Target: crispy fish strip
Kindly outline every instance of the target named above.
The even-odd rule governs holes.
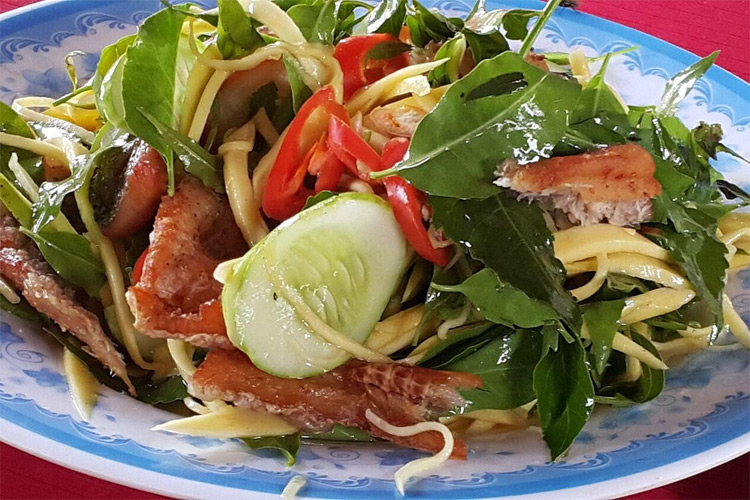
[[[337,424],[365,429],[377,436],[405,446],[432,452],[438,452],[443,446],[443,438],[438,432],[429,432],[407,437],[398,437],[387,434],[369,422],[364,413],[370,409],[392,424],[402,426],[434,419],[451,408],[466,403],[456,389],[479,387],[482,382],[480,378],[468,373],[448,372],[388,363],[367,363],[352,361],[328,373],[305,379],[288,379],[276,377],[260,370],[241,351],[215,350],[210,352],[193,377],[189,389],[191,394],[203,400],[221,399],[245,407],[283,416],[300,428],[310,431],[325,431]],[[451,458],[466,458],[466,449],[464,443],[458,442]]]
[[[192,179],[186,179],[181,183],[173,197],[164,197],[158,211],[140,281],[130,288],[127,294],[128,302],[136,319],[135,327],[147,335],[158,338],[173,338],[187,341],[202,347],[214,347],[231,348],[222,316],[219,299],[222,285],[213,278],[213,272],[220,262],[242,255],[246,249],[246,243],[235,223],[227,199]]]
[[[135,390],[130,382],[122,355],[118,352],[109,337],[105,334],[97,317],[77,303],[74,298],[74,290],[57,276],[28,238],[19,232],[17,221],[9,216],[4,216],[0,221],[0,274],[13,284],[22,294],[32,307],[53,320],[64,331],[68,331],[85,344],[87,350],[127,384],[131,394],[135,395]]]

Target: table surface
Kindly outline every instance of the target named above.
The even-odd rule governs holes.
[[[716,64],[750,82],[750,0],[578,0],[580,10],[629,26],[661,38],[701,56],[718,49],[722,50]],[[57,499],[70,498],[93,499],[154,499],[158,496],[107,482],[72,471],[37,458],[0,443],[0,499]],[[668,500],[700,498],[705,499],[750,499],[750,455],[745,455],[722,466],[671,485],[628,497],[632,500]],[[0,12],[33,3],[33,0],[0,0]]]

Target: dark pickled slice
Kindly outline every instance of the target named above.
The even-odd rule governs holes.
[[[130,237],[149,223],[155,214],[162,196],[166,193],[168,179],[166,166],[160,154],[141,140],[135,140],[128,143],[122,148],[112,149],[104,152],[97,159],[97,166],[92,177],[90,195],[95,217],[105,235],[111,238],[120,239]]]

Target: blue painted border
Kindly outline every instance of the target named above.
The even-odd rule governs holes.
[[[501,474],[479,474],[467,484],[445,482],[437,478],[428,479],[409,489],[409,496],[417,498],[455,498],[457,493],[466,498],[528,494],[586,485],[619,478],[671,464],[717,447],[750,433],[750,398],[745,394],[739,394],[722,403],[706,416],[686,422],[675,434],[653,436],[641,441],[636,441],[622,449],[587,457],[584,464],[546,464]],[[30,431],[55,441],[101,457],[151,471],[212,484],[254,491],[278,493],[295,472],[269,473],[243,468],[241,472],[220,474],[198,467],[195,462],[172,451],[150,449],[130,440],[110,444],[94,441],[87,437],[70,417],[53,414],[41,408],[32,400],[6,394],[0,390],[0,417]],[[3,37],[9,37],[38,23],[40,19],[52,20],[95,9],[119,15],[158,8],[159,0],[117,0],[105,3],[100,0],[64,0],[17,13],[0,16]],[[639,45],[654,54],[669,54],[669,58],[659,60],[660,66],[673,73],[697,60],[697,56],[651,36],[593,16],[568,10],[557,13],[554,19],[564,24],[568,21],[589,26]],[[335,481],[314,477],[305,491],[305,496],[318,497],[356,495],[365,498],[381,498],[394,495],[393,482],[375,479],[356,480],[351,484],[337,486]],[[714,66],[706,76],[715,86],[716,101],[736,103],[740,117],[750,116],[750,85],[723,69]],[[529,8],[538,8],[541,2],[534,0],[515,0],[512,5]],[[512,2],[490,2],[495,8]],[[636,456],[630,454],[637,449]]]
[[[410,488],[407,495],[411,498],[455,499],[458,492],[464,498],[478,498],[530,494],[588,485],[619,478],[671,464],[709,450],[750,433],[750,394],[739,393],[716,405],[713,411],[704,416],[684,422],[676,433],[651,435],[643,440],[632,441],[627,447],[585,457],[587,461],[580,463],[548,463],[503,473],[478,473],[468,484],[426,479]],[[278,494],[296,472],[292,470],[285,473],[267,473],[244,467],[232,472],[219,474],[190,465],[190,460],[171,450],[157,450],[143,446],[129,439],[116,439],[110,444],[102,444],[87,438],[80,425],[67,415],[57,415],[41,408],[32,400],[9,395],[0,390],[0,417],[34,433],[103,458],[171,476],[233,488]],[[352,482],[339,486],[323,477],[310,479],[305,490],[305,497],[325,498],[355,495],[360,498],[376,499],[394,495],[394,481],[351,477]],[[637,458],[631,454],[636,450]]]

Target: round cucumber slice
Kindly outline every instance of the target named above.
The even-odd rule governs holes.
[[[411,258],[411,251],[388,203],[373,194],[344,193],[319,203],[282,224],[248,252],[239,264],[235,265],[222,294],[222,304],[229,337],[233,344],[246,353],[257,367],[274,375],[287,378],[310,377],[335,368],[351,358],[347,352],[323,340],[304,319],[304,315],[288,301],[289,289],[330,327],[360,344],[366,340],[395,290]]]

